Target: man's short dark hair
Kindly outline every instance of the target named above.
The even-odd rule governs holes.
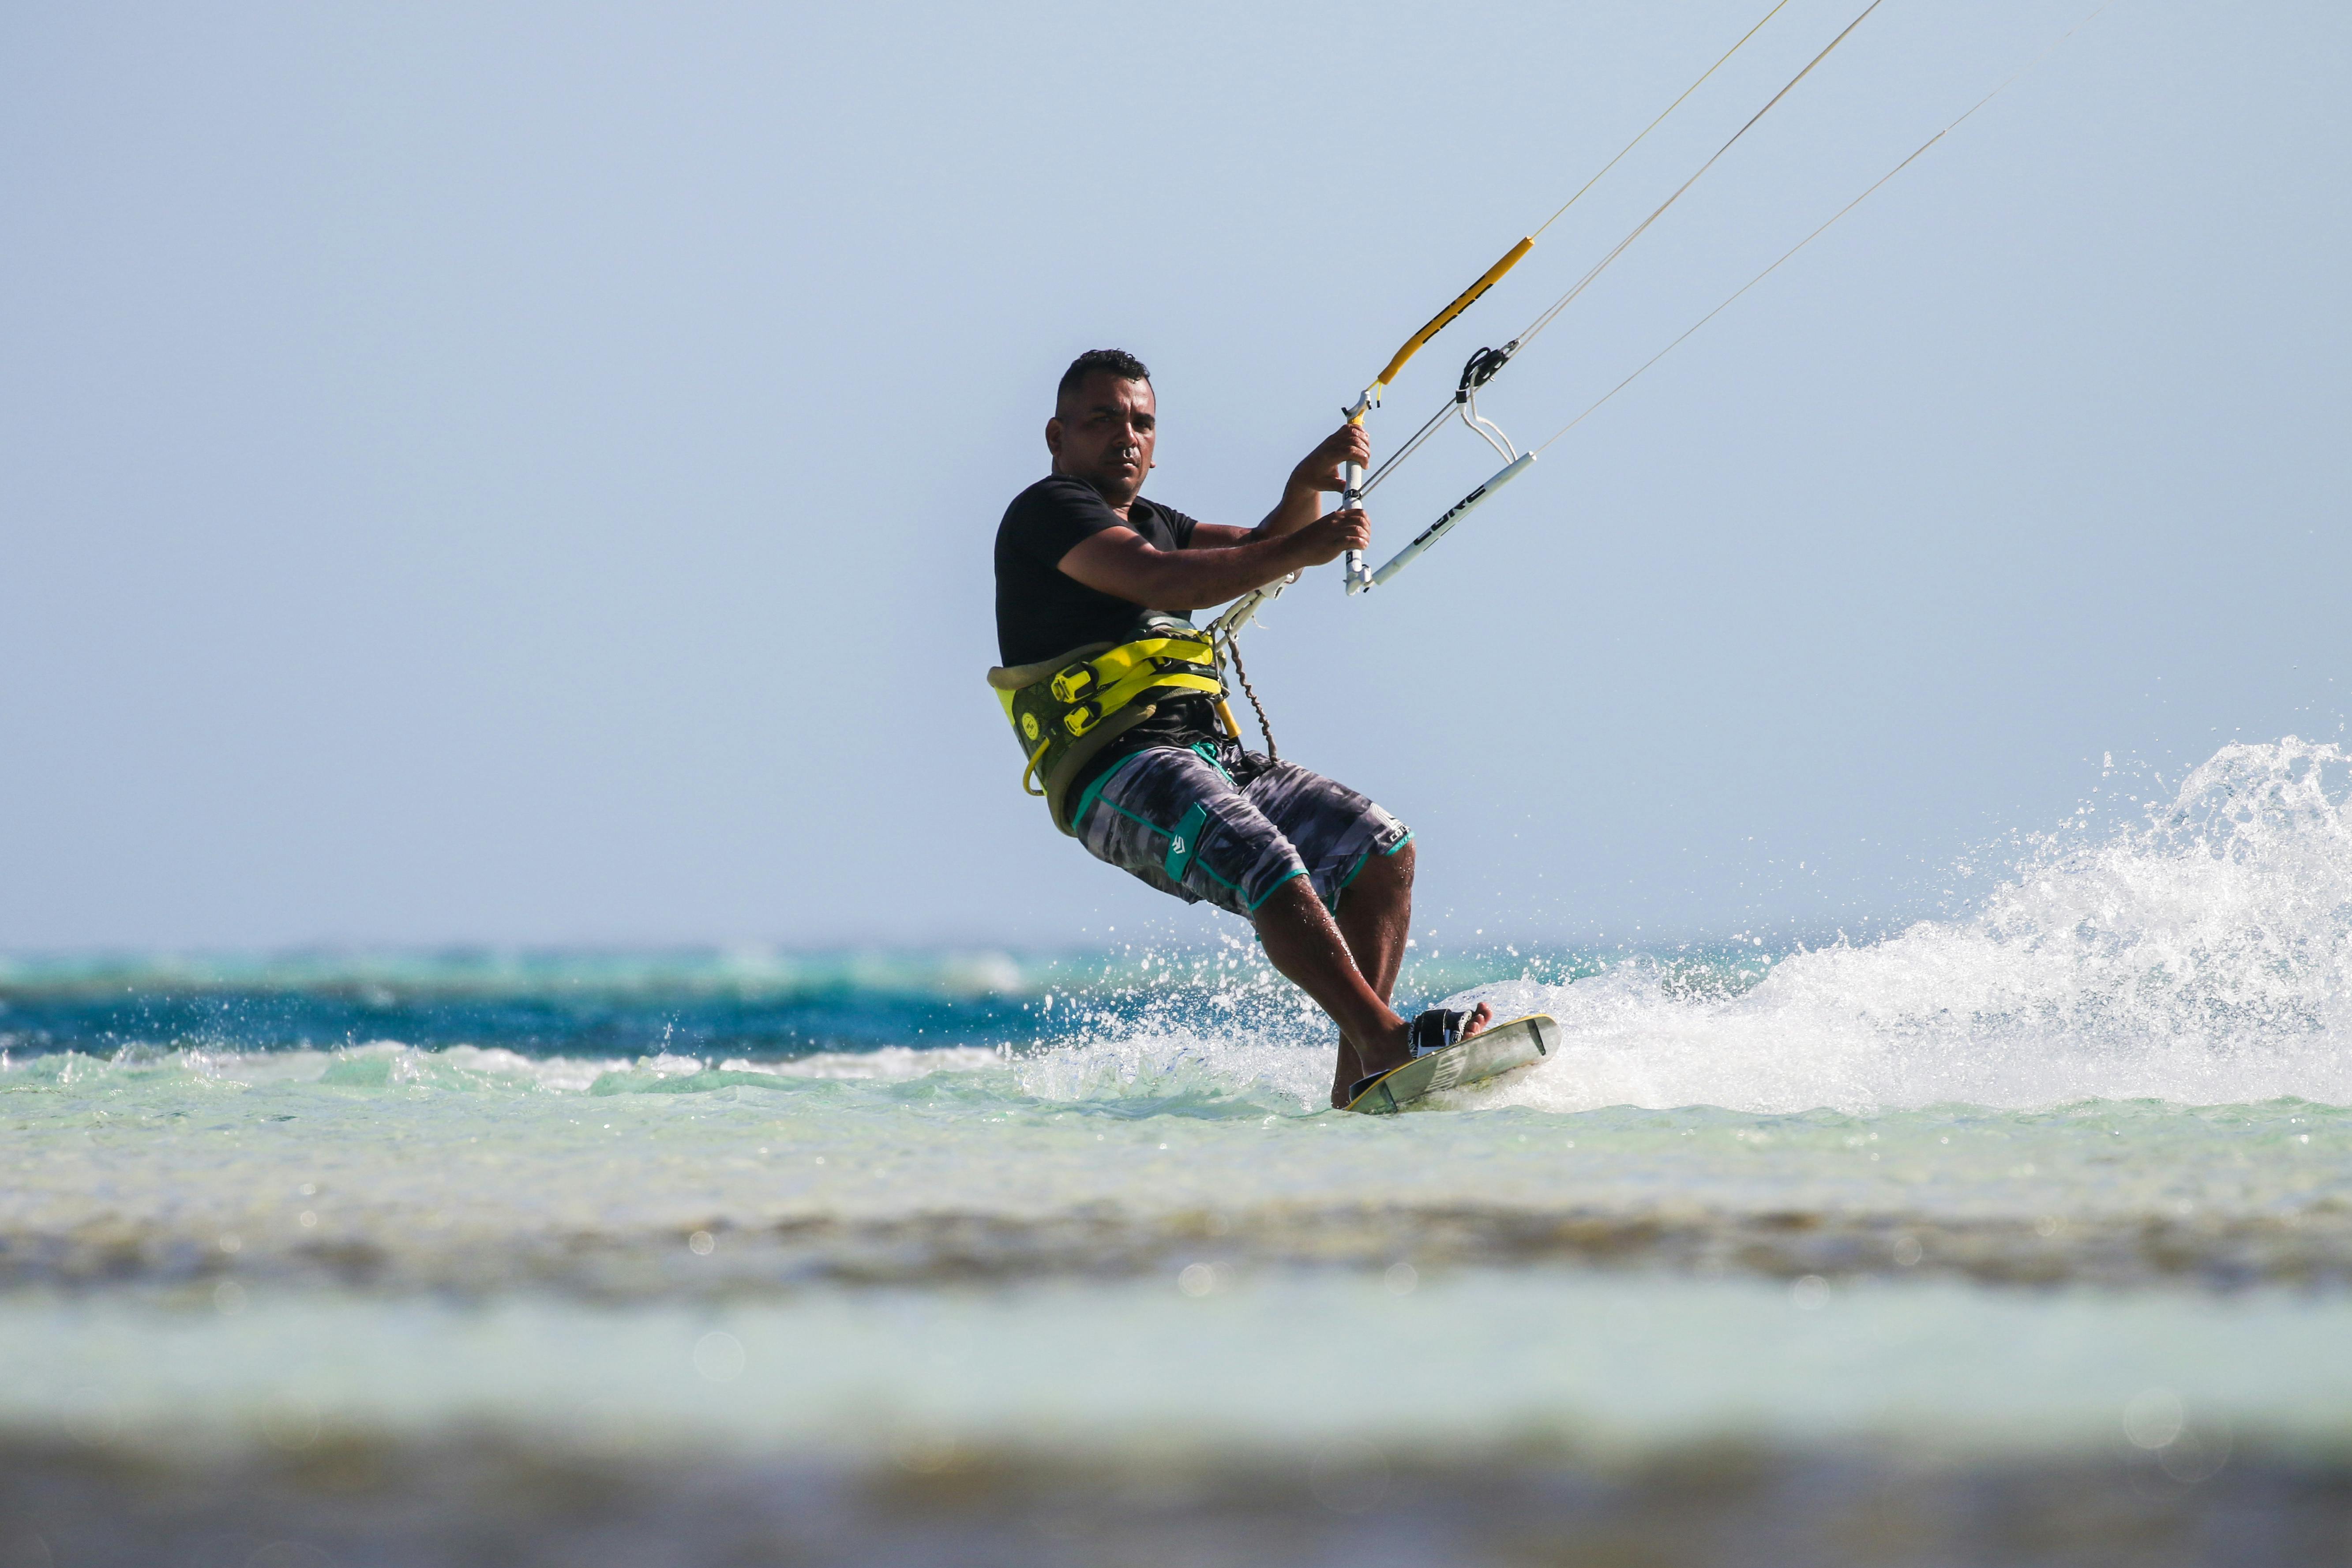
[[[1055,402],[1057,412],[1066,401],[1078,392],[1088,378],[1097,374],[1108,374],[1122,379],[1150,383],[1150,373],[1144,363],[1132,354],[1118,349],[1097,349],[1084,352],[1073,361],[1064,374],[1057,386]]]

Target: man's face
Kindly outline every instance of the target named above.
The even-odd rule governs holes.
[[[1045,427],[1046,441],[1054,460],[1054,472],[1087,482],[1115,506],[1123,506],[1134,500],[1152,466],[1156,439],[1156,403],[1150,384],[1103,372],[1092,374],[1062,404]]]

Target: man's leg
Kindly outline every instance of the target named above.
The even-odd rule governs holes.
[[[1385,1004],[1391,999],[1410,930],[1415,847],[1409,839],[1389,854],[1373,853],[1342,894],[1337,923],[1360,972]],[[1334,1104],[1344,1105],[1347,1089],[1372,1071],[1343,1037],[1335,1071]],[[1492,1019],[1492,1009],[1482,1002],[1465,1022],[1465,1037],[1483,1031]]]
[[[1388,1006],[1409,928],[1411,868],[1402,826],[1363,797],[1290,764],[1275,764],[1242,793],[1223,766],[1189,750],[1150,748],[1113,765],[1077,819],[1078,837],[1089,853],[1186,900],[1207,900],[1253,921],[1272,964],[1322,1006],[1342,1032],[1334,1085],[1335,1104],[1358,1078],[1409,1060],[1406,1024]],[[1346,923],[1335,921],[1315,889],[1318,877],[1347,913]],[[1259,798],[1285,815],[1280,826],[1260,807]],[[1393,855],[1366,848],[1386,836]],[[1309,861],[1286,827],[1315,852]],[[1469,1031],[1483,1027],[1487,1015],[1481,1009]]]
[[[1344,914],[1335,921],[1304,878],[1295,878],[1265,900],[1253,918],[1270,963],[1317,1002],[1341,1029],[1332,1093],[1334,1107],[1344,1107],[1351,1086],[1364,1077],[1410,1060],[1407,1023],[1388,1006],[1409,930],[1412,847],[1409,843],[1391,856],[1373,856],[1341,899]],[[1492,1012],[1482,1003],[1465,1024],[1465,1036],[1484,1030]]]
[[[1415,846],[1409,840],[1389,855],[1371,853],[1340,897],[1337,923],[1359,971],[1384,1004],[1391,1003],[1410,929]],[[1332,1095],[1334,1106],[1345,1106],[1349,1088],[1374,1070],[1343,1036],[1338,1055]]]
[[[1388,854],[1372,853],[1341,895],[1337,923],[1360,972],[1384,1002],[1391,998],[1410,929],[1415,846],[1409,840]]]
[[[1252,916],[1270,963],[1314,999],[1337,1024],[1341,1035],[1333,1090],[1333,1105],[1344,1105],[1347,1088],[1362,1076],[1398,1066],[1410,1058],[1407,1024],[1389,1007],[1384,991],[1376,990],[1358,966],[1351,946],[1305,877],[1295,878],[1274,891]]]

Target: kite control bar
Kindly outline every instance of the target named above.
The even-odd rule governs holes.
[[[1525,471],[1536,459],[1536,453],[1528,452],[1519,456],[1455,504],[1383,565],[1369,576],[1366,587],[1382,585],[1445,534],[1496,491]]]
[[[1360,424],[1369,409],[1378,406],[1381,394],[1421,348],[1471,306],[1532,249],[1535,240],[1530,237],[1522,238],[1450,303],[1404,342],[1372,382],[1345,413],[1349,424]],[[1361,552],[1349,550],[1342,558],[1345,589],[1350,595],[1366,590],[1383,580],[1366,569]],[[1365,468],[1351,462],[1343,470],[1342,509],[1360,506],[1365,487]],[[1383,571],[1397,567],[1402,557]]]
[[[1350,593],[1383,584],[1447,532],[1496,491],[1525,471],[1535,460],[1534,453],[1520,454],[1499,427],[1477,413],[1476,392],[1506,364],[1520,345],[1516,339],[1500,349],[1481,348],[1465,363],[1454,397],[1455,409],[1463,422],[1506,459],[1506,467],[1462,499],[1376,572],[1365,574],[1360,584],[1350,577]]]

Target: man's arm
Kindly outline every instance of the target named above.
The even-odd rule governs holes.
[[[1171,611],[1189,611],[1221,604],[1300,569],[1336,559],[1345,549],[1363,549],[1369,542],[1369,523],[1361,510],[1348,510],[1291,524],[1285,531],[1259,538],[1255,531],[1222,530],[1241,542],[1221,545],[1196,544],[1180,551],[1161,552],[1129,528],[1105,529],[1073,547],[1055,563],[1061,572],[1091,588],[1142,606]],[[1210,525],[1198,525],[1193,537],[1200,540]]]
[[[1320,494],[1343,490],[1342,466],[1349,461],[1369,465],[1370,439],[1362,425],[1343,425],[1296,466],[1286,484],[1282,499],[1255,529],[1244,530],[1225,525],[1197,523],[1190,548],[1223,547],[1289,534],[1316,520],[1321,512]]]

